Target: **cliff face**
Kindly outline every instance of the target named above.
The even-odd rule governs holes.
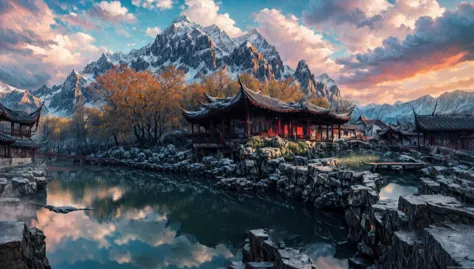
[[[51,267],[46,256],[46,238],[43,232],[36,228],[28,228],[24,222],[12,221],[2,221],[0,224],[0,268],[17,269],[50,269]]]

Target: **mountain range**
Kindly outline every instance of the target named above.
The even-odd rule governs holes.
[[[434,113],[439,115],[446,114],[469,115],[474,115],[474,92],[457,90],[450,92],[446,92],[435,98],[429,95],[426,95],[411,101],[405,102],[398,101],[393,104],[371,104],[364,106],[357,106],[352,115],[354,121],[362,115],[370,119],[379,119],[387,123],[409,123],[414,121],[413,115],[413,111],[421,115],[426,115]]]
[[[39,98],[33,95],[27,91],[13,87],[0,81],[0,99],[2,104],[11,109],[18,110],[24,110],[28,112],[32,112],[42,105],[43,101]],[[45,108],[45,113],[48,110]]]
[[[304,60],[300,60],[295,71],[284,64],[276,48],[271,45],[255,28],[242,36],[235,38],[230,37],[216,25],[204,27],[191,21],[187,16],[181,16],[147,45],[139,49],[135,49],[127,53],[118,52],[116,53],[102,54],[98,60],[89,64],[81,71],[73,71],[62,84],[51,87],[44,86],[30,93],[43,99],[52,114],[63,116],[70,116],[79,102],[88,105],[94,105],[94,98],[88,87],[97,76],[102,74],[115,65],[124,64],[138,71],[147,70],[158,73],[171,64],[184,72],[186,81],[191,82],[198,80],[201,76],[211,74],[224,68],[233,78],[242,73],[250,73],[260,80],[273,79],[283,79],[292,76],[301,86],[306,95],[312,94],[332,100],[340,95],[340,91],[335,82],[326,74],[316,77],[311,72],[309,67]]]
[[[135,49],[126,54],[121,52],[102,54],[99,59],[86,65],[84,69],[80,71],[73,70],[63,83],[49,87],[45,85],[38,89],[30,92],[16,88],[0,82],[0,101],[12,109],[21,109],[30,111],[40,105],[44,99],[48,113],[60,116],[69,116],[73,114],[77,106],[83,105],[90,106],[99,105],[94,93],[87,87],[100,75],[104,73],[115,65],[124,64],[138,71],[147,70],[158,73],[168,66],[173,65],[184,72],[186,81],[191,82],[198,80],[201,76],[210,74],[224,68],[233,78],[242,73],[250,73],[260,80],[294,78],[300,85],[302,90],[307,96],[314,95],[325,98],[331,101],[340,96],[341,92],[333,79],[326,74],[315,77],[307,63],[303,59],[298,63],[295,70],[284,64],[276,48],[272,45],[255,29],[251,30],[244,35],[236,38],[229,37],[225,32],[215,25],[204,27],[193,22],[185,16],[181,16],[147,45],[139,49]],[[361,115],[374,119],[380,119],[387,122],[412,121],[413,117],[412,109],[421,114],[431,114],[437,102],[437,113],[472,113],[474,109],[474,92],[453,91],[435,98],[428,95],[409,102],[397,102],[392,104],[357,106],[353,114],[355,120]]]

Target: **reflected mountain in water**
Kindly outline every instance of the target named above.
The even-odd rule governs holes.
[[[58,206],[66,205],[81,208],[91,208],[95,210],[72,212],[66,215],[55,213],[43,208],[37,210],[36,217],[31,220],[31,224],[43,230],[46,235],[48,258],[54,268],[226,268],[232,260],[241,260],[240,248],[245,244],[246,233],[249,229],[266,227],[277,241],[288,245],[302,247],[316,262],[318,268],[346,268],[346,261],[333,258],[335,250],[334,243],[345,240],[347,234],[342,216],[327,214],[313,214],[301,209],[299,205],[285,204],[259,198],[234,196],[214,189],[211,182],[153,174],[140,171],[122,169],[86,168],[82,170],[56,171],[51,173],[47,191],[47,204]]]

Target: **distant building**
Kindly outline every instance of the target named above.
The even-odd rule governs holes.
[[[234,142],[241,142],[253,136],[278,136],[290,139],[330,140],[341,137],[340,125],[347,123],[350,119],[350,113],[339,114],[305,101],[295,102],[285,102],[256,92],[249,89],[240,82],[240,91],[236,96],[227,98],[217,98],[205,95],[209,103],[202,105],[198,111],[189,111],[183,110],[183,116],[191,125],[191,131],[194,142],[194,147],[222,147]]]
[[[377,119],[373,120],[371,120],[364,116],[360,116],[356,122],[354,123],[359,125],[360,126],[360,130],[363,132],[366,137],[374,137],[383,131],[389,129],[389,126],[382,121]]]
[[[404,126],[398,125],[400,126],[395,126],[389,125],[389,128],[379,132],[378,137],[382,140],[388,145],[395,145],[414,146],[418,146],[418,136],[419,134],[412,129],[405,129]]]
[[[351,124],[347,123],[342,125],[341,126],[342,138],[360,138],[364,136],[365,134],[362,132],[361,127],[360,125],[356,124]]]
[[[0,103],[0,158],[6,159],[17,158],[34,158],[35,152],[39,147],[38,145],[31,140],[31,136],[37,131],[42,108],[42,106],[35,111],[31,113],[20,111],[11,110]]]
[[[466,116],[462,115],[434,115],[434,111],[432,115],[419,115],[414,112],[415,120],[415,129],[418,134],[423,134],[423,138],[419,137],[418,145],[433,145],[465,150],[474,151],[474,116],[470,115]]]

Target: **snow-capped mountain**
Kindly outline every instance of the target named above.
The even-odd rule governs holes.
[[[232,39],[225,32],[215,25],[203,27],[193,22],[186,16],[181,16],[147,45],[139,49],[134,49],[127,54],[123,53],[104,54],[96,61],[89,64],[80,72],[73,71],[63,84],[54,86],[51,88],[44,86],[32,93],[44,99],[47,105],[53,113],[63,116],[71,115],[79,102],[89,105],[93,103],[93,94],[86,88],[99,75],[104,73],[115,65],[125,64],[138,71],[147,70],[158,73],[168,66],[172,65],[185,72],[186,81],[196,81],[203,75],[211,74],[224,68],[232,76],[236,76],[241,73],[250,73],[260,80],[273,79],[282,79],[292,75],[307,94],[315,94],[332,100],[335,96],[339,96],[339,90],[332,79],[324,75],[315,79],[306,64],[295,71],[284,64],[274,46],[270,45],[260,33],[254,29],[240,37]]]
[[[398,101],[391,105],[387,104],[380,105],[372,104],[365,106],[361,106],[357,107],[353,114],[353,119],[357,119],[361,115],[363,115],[370,119],[379,119],[389,123],[395,123],[398,121],[402,123],[414,122],[413,113],[413,109],[418,114],[424,115],[428,114],[432,114],[435,107],[436,106],[435,114],[474,114],[474,92],[470,92],[458,90],[456,91],[443,93],[443,94],[436,98],[429,95],[423,96],[417,99],[407,102]]]
[[[2,82],[0,82],[0,102],[7,107],[14,110],[20,110],[30,112],[34,111],[39,108],[43,104],[43,100],[31,94],[25,90],[16,88]],[[46,108],[43,109],[47,112]]]
[[[302,88],[306,95],[314,94],[319,97],[323,97],[330,101],[331,101],[335,98],[340,96],[340,91],[335,82],[325,73],[316,78],[315,78],[306,62],[302,59],[298,64],[296,69],[293,75],[295,79],[299,82]]]
[[[275,79],[282,79],[285,75],[285,70],[289,68],[284,65],[276,48],[268,43],[264,37],[255,29],[252,29],[246,34],[242,36],[235,39],[235,43],[240,44],[244,44],[242,43],[248,42],[254,46],[257,51],[261,53],[268,63],[272,66],[272,70],[274,74]]]
[[[85,77],[85,76],[73,70],[71,73],[61,85],[56,85],[50,88],[44,85],[39,89],[31,93],[36,96],[41,96],[45,101],[45,105],[51,113],[60,116],[68,116],[74,113],[77,106],[81,106],[85,104],[92,104],[95,100],[93,91],[87,87],[93,80],[92,76]]]

